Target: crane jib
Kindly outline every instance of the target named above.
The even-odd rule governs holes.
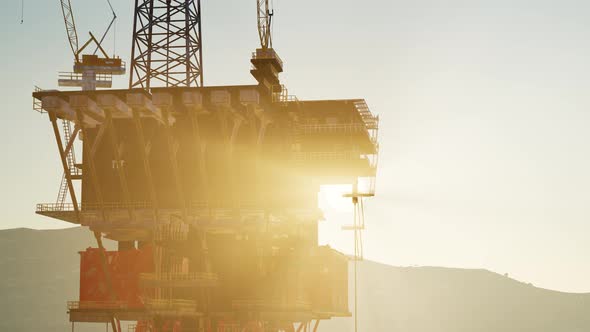
[[[71,0],[60,0],[61,8],[69,44],[73,53],[74,57],[77,57],[79,50],[79,41],[78,36]],[[99,42],[100,46],[104,40],[111,29],[117,18],[116,13],[110,1],[111,0],[106,0],[113,17],[110,22],[106,30],[103,34]],[[98,47],[97,48],[93,54],[96,54]]]
[[[62,12],[66,29],[67,34],[69,43],[73,53],[75,57],[78,50],[78,37],[74,17],[72,8],[70,0],[60,0]]]

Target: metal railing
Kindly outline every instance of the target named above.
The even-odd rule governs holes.
[[[42,101],[33,97],[33,110],[34,110],[40,113],[45,113],[42,107]],[[34,88],[34,92],[39,92],[43,91],[40,87],[36,86]]]
[[[139,209],[144,209],[151,208],[151,204],[142,202],[128,204],[116,202],[114,203],[105,203],[101,205],[96,203],[87,203],[79,204],[80,210],[101,210],[102,207],[106,210],[120,210],[132,208]],[[36,212],[68,212],[75,211],[75,206],[71,203],[41,203],[36,206]]]
[[[158,241],[177,240],[175,241],[184,240],[188,239],[189,227],[186,223],[182,223],[175,223],[171,224],[167,224],[159,225],[154,236],[154,240]]]
[[[272,98],[272,102],[283,103],[299,102],[298,98],[294,95],[289,95],[288,90],[285,85],[274,85],[271,90]]]
[[[303,310],[311,310],[311,305],[309,302],[301,300],[295,300],[292,302],[283,302],[274,300],[254,299],[245,299],[241,300],[232,300],[232,307],[237,309],[246,310],[273,309],[271,310],[275,311],[290,310],[294,309]]]
[[[373,115],[370,110],[366,102],[362,101],[363,102],[355,102],[355,106],[357,110],[366,124],[372,126],[377,125],[378,121],[378,116]]]
[[[255,200],[244,200],[239,202],[225,201],[197,201],[189,203],[188,207],[195,210],[204,209],[222,208],[235,209],[250,209],[248,208],[256,209],[265,205],[265,201]],[[135,202],[127,204],[123,202],[106,202],[101,205],[97,203],[85,203],[79,204],[80,211],[91,211],[104,209],[107,210],[145,209],[152,209],[153,205],[148,202]],[[70,203],[40,203],[36,205],[36,212],[68,212],[75,211],[74,204]],[[166,207],[161,207],[162,209],[166,209]]]
[[[126,72],[126,62],[123,60],[121,60],[121,67],[120,67],[122,72]]]
[[[279,101],[284,102],[299,102],[299,100],[297,96],[295,95],[286,95]]]
[[[350,151],[348,152],[294,152],[292,155],[292,159],[297,161],[318,160],[362,160],[361,156],[359,152]]]
[[[275,51],[274,49],[270,48],[266,49],[257,49],[255,53],[254,51],[252,54],[252,59],[260,59],[258,60],[265,59],[276,59],[279,64],[280,64],[281,68],[283,68],[283,62],[282,60]]]
[[[305,124],[298,127],[300,131],[304,134],[323,133],[350,133],[367,132],[366,126],[362,124]]]
[[[259,200],[225,201],[219,201],[198,201],[189,204],[188,208],[193,211],[202,210],[213,210],[212,212],[216,212],[215,210],[222,210],[228,213],[232,213],[238,210],[252,210],[259,214],[269,210],[269,201]],[[114,211],[119,210],[138,209],[153,209],[153,204],[145,202],[138,202],[127,204],[121,202],[103,203],[104,209]],[[36,212],[75,212],[74,204],[70,203],[59,204],[57,203],[41,203],[36,205]],[[78,205],[81,211],[95,212],[101,210],[101,205],[94,203],[84,203]],[[296,213],[301,213],[300,209],[287,206],[282,207],[276,207],[271,210],[284,211],[300,211]],[[160,207],[161,210],[181,209],[180,205],[179,207]],[[359,159],[358,152],[355,158]],[[303,209],[307,211],[309,209]]]
[[[158,274],[152,273],[140,273],[140,280],[144,281],[159,282],[192,281],[217,281],[218,277],[216,273],[195,272],[191,273],[162,273]]]
[[[67,301],[67,310],[93,309],[124,309],[128,307],[126,302],[119,301]]]
[[[365,101],[358,101],[354,103],[354,104],[358,112],[366,126],[368,130],[376,130],[378,129],[379,117],[374,115],[373,115]]]
[[[170,300],[158,299],[146,299],[144,302],[147,308],[151,310],[163,310],[184,311],[191,311],[193,312],[197,310],[197,306],[196,301],[175,299]]]
[[[81,73],[69,72],[59,72],[58,75],[58,80],[69,81],[82,81],[84,77],[85,76]],[[112,82],[112,74],[98,73],[96,73],[95,75],[96,82],[105,82],[107,83]]]
[[[365,101],[358,101],[354,103],[355,107],[367,129],[369,134],[369,137],[375,149],[375,154],[378,154],[379,148],[378,138],[379,120],[379,116],[373,115]]]

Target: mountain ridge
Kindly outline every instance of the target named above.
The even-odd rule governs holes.
[[[473,331],[491,332],[504,331],[541,331],[554,332],[590,330],[590,319],[584,309],[590,307],[590,293],[568,293],[555,290],[546,290],[485,269],[472,269],[425,266],[398,267],[376,262],[364,261],[359,264],[359,331],[401,331],[405,332],[438,331],[442,332]],[[77,227],[57,230],[39,230],[24,228],[0,230],[0,249],[4,253],[0,258],[0,306],[3,310],[0,325],[1,331],[62,331],[69,329],[66,312],[66,301],[77,299],[79,258],[78,251],[96,245],[92,233],[85,229]],[[349,318],[328,321],[320,323],[320,331],[353,332],[353,319]],[[76,325],[76,332],[104,331],[104,325]],[[108,248],[115,248],[114,242],[104,241]],[[350,269],[349,279],[352,280],[352,269]]]

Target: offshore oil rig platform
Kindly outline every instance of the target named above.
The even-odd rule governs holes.
[[[279,79],[284,64],[272,46],[271,29],[273,13],[268,0],[257,0],[260,47],[253,53],[251,74],[258,84],[234,86],[203,86],[200,0],[135,0],[133,43],[128,90],[111,89],[113,76],[128,72],[125,62],[115,56],[109,57],[102,47],[103,38],[91,37],[80,49],[70,0],[60,0],[75,61],[73,73],[60,73],[59,86],[83,88],[79,91],[37,90],[33,93],[35,109],[49,116],[64,173],[56,203],[37,205],[37,214],[88,227],[95,235],[97,248],[81,248],[79,300],[68,302],[68,312],[73,331],[76,323],[105,323],[116,332],[122,332],[121,322],[132,322],[134,332],[194,331],[239,332],[316,331],[321,320],[350,316],[348,286],[348,256],[318,244],[318,221],[323,218],[317,200],[321,185],[351,184],[350,198],[355,205],[354,225],[345,228],[355,232],[355,262],[361,257],[362,198],[373,196],[378,150],[378,121],[362,99],[303,101],[289,95]],[[106,251],[103,238],[118,242],[118,251]],[[90,48],[96,48],[100,55],[84,51]],[[369,183],[362,191],[360,183]]]

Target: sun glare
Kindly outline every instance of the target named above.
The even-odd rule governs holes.
[[[353,211],[353,206],[350,198],[342,197],[346,194],[350,194],[352,189],[351,185],[325,185],[321,187],[319,195],[319,207],[326,213],[334,212],[338,213],[351,212]]]

